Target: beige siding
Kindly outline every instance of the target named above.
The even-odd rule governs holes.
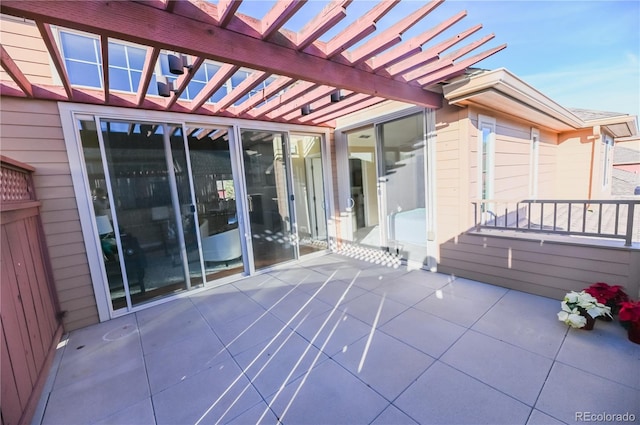
[[[492,236],[489,232],[481,234],[465,234],[441,246],[443,260],[439,266],[439,271],[471,279],[478,280],[514,289],[554,298],[561,298],[567,291],[580,290],[596,282],[605,282],[624,286],[630,295],[638,294],[638,252],[630,249],[567,244],[548,240],[524,239]]]
[[[68,312],[63,320],[67,332],[99,321],[80,224],[76,201],[71,179],[69,162],[63,137],[58,109],[55,102],[16,99],[3,97],[0,103],[2,143],[2,155],[33,165],[36,169],[34,179],[38,198],[42,200],[42,218],[53,269],[55,284],[58,292],[62,310]]]
[[[469,179],[467,132],[467,126],[466,109],[461,109],[455,106],[446,106],[436,111],[436,185],[436,204],[437,240],[439,244],[455,236],[472,224],[468,213],[470,202],[466,183]],[[436,253],[435,257],[439,260],[439,253]]]
[[[19,68],[25,75],[31,83],[38,84],[53,84],[52,73],[49,56],[45,45],[35,24],[6,17],[0,17],[0,36],[3,46]],[[0,71],[0,80],[12,80],[4,71]]]
[[[557,150],[556,175],[556,179],[559,183],[556,190],[556,196],[561,199],[588,199],[590,193],[589,189],[592,177],[591,173],[592,151],[593,146],[592,133],[590,129],[578,132],[564,133],[559,136],[559,142]]]

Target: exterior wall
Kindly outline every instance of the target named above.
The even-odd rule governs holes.
[[[567,291],[580,290],[596,282],[604,282],[614,285],[623,285],[631,297],[635,298],[639,297],[640,271],[640,250],[628,248],[571,244],[545,239],[543,245],[540,239],[496,236],[487,231],[479,234],[466,234],[441,246],[443,260],[439,267],[439,271],[491,283],[510,288],[553,298],[562,298]]]
[[[469,162],[470,166],[469,175],[469,185],[470,201],[479,197],[478,190],[478,114],[486,115],[496,119],[495,150],[495,162],[494,199],[507,201],[530,199],[530,192],[531,140],[531,127],[538,128],[540,135],[538,174],[538,193],[537,198],[541,199],[553,197],[559,184],[554,166],[557,158],[557,134],[524,121],[502,115],[489,111],[469,108]]]
[[[593,135],[592,130],[587,129],[579,132],[563,133],[559,135],[559,140],[556,167],[556,171],[557,181],[564,182],[556,188],[556,197],[560,199],[589,199],[591,182],[595,176],[592,175],[591,168],[593,152]]]
[[[53,270],[54,281],[58,294],[61,310],[68,312],[63,319],[65,330],[69,331],[98,322],[97,308],[89,272],[89,268],[81,230],[77,205],[71,179],[69,162],[63,137],[57,104],[53,102],[2,97],[0,104],[2,144],[2,154],[35,167],[34,177],[36,192],[42,203],[41,211],[44,230]]]
[[[454,106],[446,106],[436,111],[436,218],[437,226],[436,241],[441,244],[473,226],[473,217],[469,194],[470,186],[466,183],[471,178],[469,164],[469,125],[467,115],[467,110]],[[439,252],[435,256],[439,261]]]
[[[52,76],[53,68],[50,63],[49,56],[38,29],[34,23],[3,16],[0,19],[0,37],[2,40],[2,45],[6,50],[19,68],[33,84],[53,84]],[[11,80],[4,70],[0,70],[0,80]]]

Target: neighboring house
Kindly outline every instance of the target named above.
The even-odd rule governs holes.
[[[499,202],[532,199],[608,199],[611,191],[613,147],[617,138],[638,137],[635,116],[615,114],[590,116],[564,108],[505,69],[490,71],[468,68],[481,58],[450,69],[438,61],[428,73],[428,94],[416,86],[402,86],[402,100],[389,89],[387,98],[346,91],[332,98],[343,109],[323,113],[320,107],[331,107],[333,87],[308,100],[304,81],[284,86],[285,77],[265,78],[272,73],[196,58],[198,67],[191,80],[171,76],[170,52],[111,39],[106,44],[96,35],[61,29],[5,16],[2,21],[2,42],[22,71],[17,73],[3,53],[2,81],[2,154],[33,165],[53,272],[68,331],[147,307],[190,290],[222,284],[305,255],[356,245],[364,251],[382,248],[402,257],[411,266],[424,267],[551,296],[595,279],[618,282],[637,292],[637,252],[619,244],[602,254],[597,248],[580,248],[568,267],[557,264],[546,273],[537,271],[564,256],[553,242],[533,242],[535,253],[526,256],[520,269],[517,247],[488,247],[465,233],[477,224],[477,215],[501,215]],[[181,97],[159,98],[161,75],[173,81]],[[267,94],[288,101],[286,113],[262,104]],[[108,25],[78,14],[79,28]],[[26,16],[39,15],[26,4],[10,2],[9,11],[26,9]],[[600,267],[600,255],[620,262],[616,270]],[[148,6],[118,2],[108,7],[124,7],[135,13]],[[415,106],[417,94],[433,100],[433,107]],[[101,58],[108,52],[110,72],[103,76]],[[63,12],[53,8],[47,12],[63,22]],[[140,81],[147,84],[148,92],[137,94]],[[578,279],[563,269],[581,273]],[[313,68],[304,70],[321,79]],[[63,8],[80,7],[69,1]],[[269,62],[270,70],[283,64]],[[163,18],[174,19],[163,10]]]
[[[613,159],[612,184],[612,195],[615,197],[623,197],[636,196],[640,195],[640,137],[625,139],[615,145]]]

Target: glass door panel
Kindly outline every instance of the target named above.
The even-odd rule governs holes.
[[[292,237],[290,204],[290,192],[287,182],[287,169],[284,155],[286,151],[285,144],[285,135],[281,133],[255,130],[242,130],[241,134],[249,216],[252,238],[254,264],[256,270],[296,258],[295,241]]]
[[[351,214],[352,242],[372,247],[381,247],[381,242],[378,209],[376,136],[372,127],[367,128],[348,133],[347,140],[350,192],[349,207]]]
[[[174,178],[177,162],[172,164],[173,169],[169,170],[164,134],[166,126],[142,123],[102,120],[101,125],[104,148],[109,175],[111,205],[113,209],[115,237],[120,262],[124,262],[124,268],[133,306],[156,297],[184,290],[188,287],[184,262],[184,247],[185,237],[182,233],[182,221],[178,222],[177,217],[182,217],[182,211],[176,211],[180,204],[171,194],[177,187],[170,180]]]
[[[291,136],[290,144],[292,177],[296,218],[295,222],[299,243],[300,255],[327,249],[327,236],[326,217],[324,201],[324,189],[322,169],[321,144],[321,137],[316,135],[295,135]]]
[[[198,286],[203,284],[202,271],[197,235],[197,229],[196,224],[197,218],[195,213],[196,209],[195,204],[192,199],[191,188],[191,183],[185,148],[185,143],[182,125],[166,126],[169,137],[171,152],[171,156],[173,163],[173,169],[176,185],[176,191],[178,198],[184,243],[184,248],[188,266],[189,280],[191,286]]]
[[[202,248],[206,282],[233,274],[240,273],[244,270],[236,204],[236,199],[230,153],[228,128],[222,128],[194,126],[186,128],[193,183],[196,197],[196,208],[198,220],[198,227]]]
[[[386,222],[387,234],[387,245],[391,251],[401,254],[403,258],[423,262],[427,261],[427,215],[425,198],[426,146],[424,134],[424,115],[420,113],[393,121],[380,124],[379,131],[382,161],[380,185],[385,203],[383,211]]]

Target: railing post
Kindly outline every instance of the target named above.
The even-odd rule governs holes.
[[[479,221],[478,220],[478,204],[477,202],[473,202],[474,208],[474,219],[476,231],[480,232],[481,228],[481,225]]]
[[[632,244],[633,227],[634,223],[633,224],[634,218],[634,209],[635,205],[634,202],[629,202],[628,204],[627,227],[626,231],[625,246],[631,246]]]

